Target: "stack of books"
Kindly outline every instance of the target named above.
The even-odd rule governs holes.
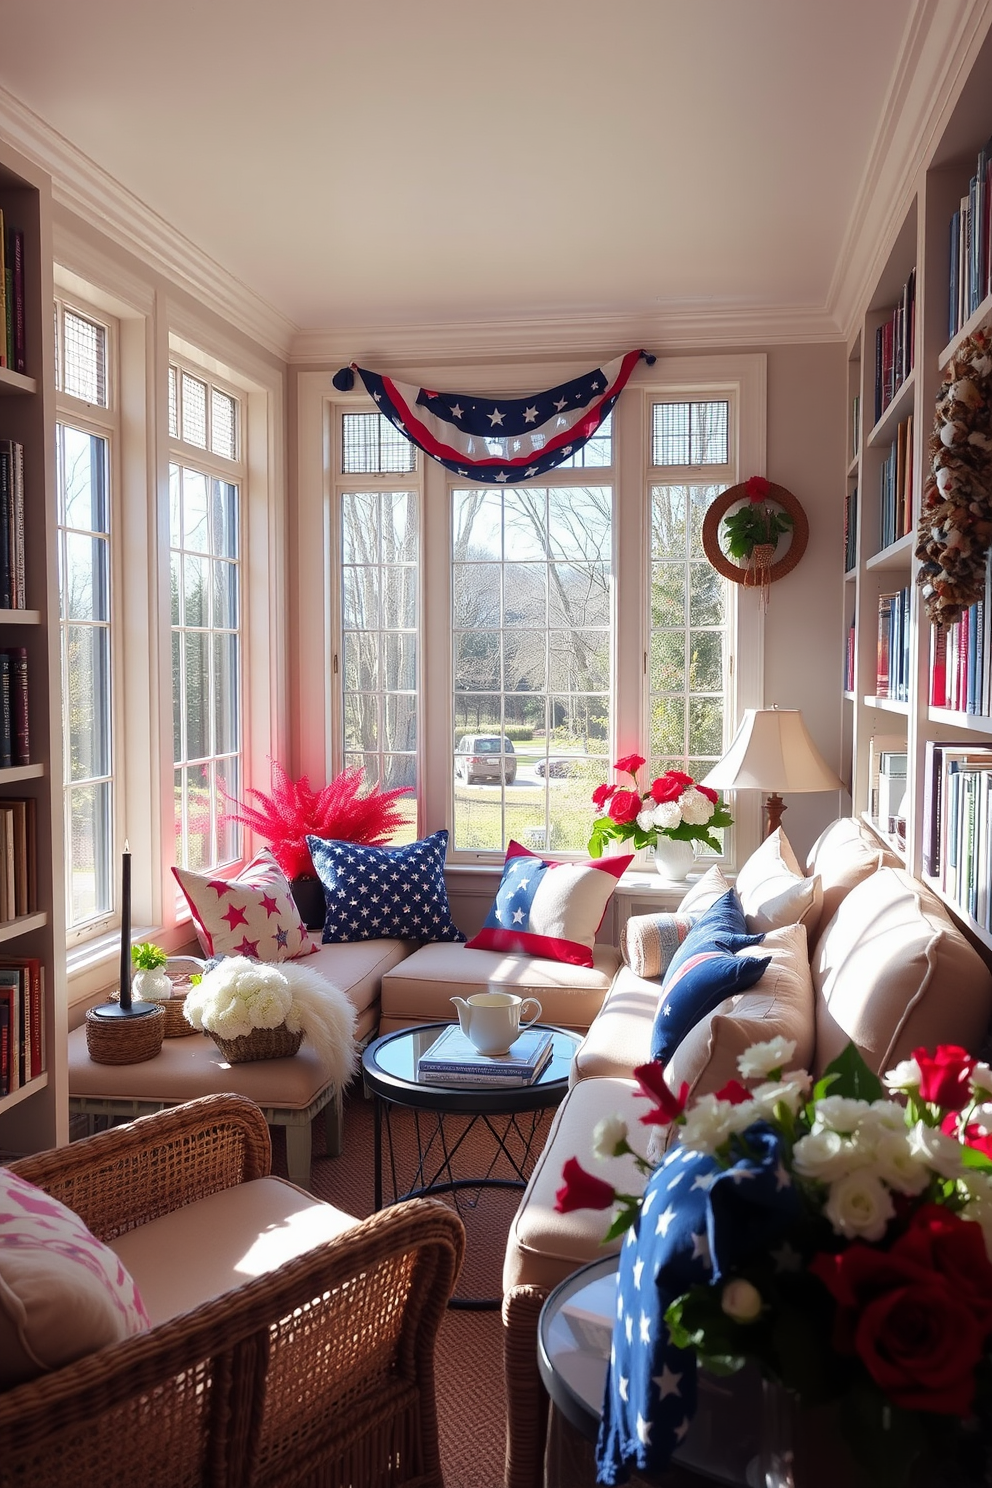
[[[446,1085],[483,1085],[516,1086],[529,1085],[537,1079],[551,1058],[553,1041],[553,1030],[534,1028],[522,1032],[507,1053],[500,1056],[481,1055],[457,1024],[451,1024],[419,1058],[417,1069],[418,1081]]]

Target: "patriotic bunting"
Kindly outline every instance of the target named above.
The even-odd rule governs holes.
[[[610,412],[641,356],[651,365],[656,357],[637,349],[583,375],[544,392],[517,399],[477,394],[443,393],[397,381],[355,365],[340,370],[331,380],[340,391],[351,389],[356,371],[381,412],[415,445],[457,475],[477,481],[495,484],[512,484],[541,475],[570,459],[597,431]]]

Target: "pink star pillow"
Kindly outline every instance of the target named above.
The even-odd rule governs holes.
[[[174,866],[172,870],[187,900],[205,956],[247,956],[260,961],[273,962],[296,959],[318,950],[303,924],[288,881],[269,850],[263,848],[236,878],[207,877]]]

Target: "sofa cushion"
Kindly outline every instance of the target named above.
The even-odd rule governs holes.
[[[316,948],[301,919],[288,881],[269,849],[262,849],[240,873],[230,880],[216,875],[201,875],[176,866],[172,871],[189,905],[201,947],[206,956],[250,956],[258,960],[276,962],[312,954]]]
[[[911,1055],[914,1048],[950,1042],[977,1050],[992,1016],[992,975],[932,892],[902,869],[884,867],[848,891],[817,943],[811,960],[817,1019],[814,1073],[818,1075],[853,1040],[870,1067],[880,1074]]]
[[[780,827],[767,837],[739,870],[735,883],[749,931],[768,931],[784,925],[802,923],[814,934],[819,925],[822,906],[822,889],[819,875],[806,876],[787,838]]]
[[[464,936],[451,920],[444,870],[448,833],[442,828],[423,839],[396,847],[380,847],[308,836],[306,841],[325,893],[326,911],[322,940],[329,943],[390,939],[442,942],[464,941]]]
[[[691,885],[678,905],[676,913],[700,916],[728,891],[732,886],[720,867],[714,864],[707,869],[698,880]]]
[[[816,936],[824,931],[847,893],[882,867],[900,867],[899,860],[858,818],[846,817],[831,823],[814,843],[807,858],[806,873],[820,877],[822,900],[819,928],[807,924],[811,948],[815,948]]]
[[[417,949],[417,942],[391,939],[323,944],[306,964],[344,992],[355,1007],[357,1014],[355,1035],[360,1041],[375,1030],[378,1021],[381,977]]]
[[[581,1079],[610,1077],[631,1078],[635,1067],[649,1061],[652,1031],[660,994],[659,982],[638,976],[629,966],[621,966],[603,1004],[574,1056],[570,1079],[572,1084]]]
[[[0,1388],[8,1388],[68,1364],[101,1348],[147,1330],[150,1318],[134,1278],[110,1248],[97,1239],[75,1213],[50,1195],[6,1169],[0,1167]]]
[[[600,1160],[592,1151],[593,1132],[599,1120],[619,1114],[631,1128],[631,1145],[643,1153],[647,1141],[638,1137],[648,1129],[637,1126],[637,1118],[649,1108],[646,1101],[636,1098],[637,1086],[632,1080],[610,1078],[582,1080],[569,1091],[553,1122],[548,1139],[534,1169],[510,1227],[503,1269],[503,1290],[525,1283],[550,1289],[579,1266],[620,1248],[620,1238],[604,1245],[603,1239],[610,1222],[609,1211],[583,1209],[560,1215],[554,1210],[555,1194],[562,1184],[562,1169],[566,1159],[576,1156],[583,1167],[627,1194],[641,1193],[646,1181],[630,1156]]]
[[[453,995],[464,996],[489,987],[538,998],[543,1010],[539,1021],[585,1032],[601,1007],[619,965],[619,953],[614,946],[598,944],[593,949],[593,966],[582,967],[543,958],[469,948],[464,945],[425,945],[382,976],[380,1034],[420,1023],[453,1021],[454,1013],[450,1000]]]
[[[557,862],[537,855],[513,840],[507,847],[501,881],[493,904],[480,931],[467,943],[471,949],[517,952],[581,966],[592,966],[596,935],[617,882],[634,855],[614,855],[583,862]]]
[[[158,1325],[269,1272],[353,1227],[358,1220],[279,1178],[267,1177],[232,1186],[197,1200],[117,1237],[111,1247],[132,1275],[139,1278],[151,1324]]]

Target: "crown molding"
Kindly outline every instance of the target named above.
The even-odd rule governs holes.
[[[551,354],[591,358],[617,354],[618,346],[640,345],[655,352],[712,347],[728,348],[844,340],[843,328],[823,309],[810,307],[717,307],[710,301],[703,305],[682,305],[644,315],[632,314],[539,317],[431,325],[363,326],[347,330],[299,332],[292,340],[289,363],[298,367],[358,362],[379,367],[409,363],[450,365],[477,361],[482,354],[491,360],[530,358]]]
[[[285,360],[298,327],[242,283],[4,89],[0,88],[0,134],[50,175],[54,201],[87,222],[261,346]]]
[[[989,26],[991,0],[917,0],[905,27],[902,45],[882,104],[878,125],[841,248],[827,300],[834,321],[845,329],[845,339],[852,338],[886,258],[909,209],[920,172],[930,150],[937,124],[968,65],[975,47]]]

